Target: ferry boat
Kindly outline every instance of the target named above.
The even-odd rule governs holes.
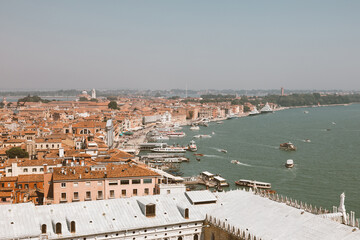
[[[285,164],[285,167],[290,168],[294,167],[294,163],[292,159],[288,159]]]
[[[182,147],[166,147],[164,148],[155,148],[151,149],[152,152],[165,153],[183,153],[187,151]]]
[[[272,113],[273,111],[273,110],[269,105],[267,102],[265,105],[260,111],[261,114],[268,113]]]
[[[168,132],[167,135],[168,137],[177,138],[181,137],[185,137],[187,135],[183,132]]]
[[[195,135],[194,138],[211,138],[211,135]]]
[[[214,176],[214,178],[213,178],[216,183],[218,187],[228,187],[229,185],[226,181],[226,179],[225,179],[220,176]]]
[[[201,129],[199,128],[201,127],[197,126],[194,125],[190,127],[190,130],[196,131]]]
[[[195,141],[191,140],[189,145],[188,146],[188,150],[193,152],[197,151],[197,147],[195,143]]]
[[[255,106],[254,108],[249,114],[249,116],[255,116],[260,114],[260,113]]]
[[[284,143],[280,144],[280,147],[279,148],[283,150],[290,151],[295,151],[296,149],[296,147],[290,142],[286,143]]]
[[[254,188],[269,189],[271,188],[271,183],[262,182],[250,180],[241,179],[237,181],[235,181],[235,184],[241,186]]]

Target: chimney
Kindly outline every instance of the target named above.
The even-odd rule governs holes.
[[[47,164],[45,164],[47,163],[43,164],[44,173],[48,172],[47,171]]]
[[[62,158],[64,157],[64,148],[59,148],[59,157]]]

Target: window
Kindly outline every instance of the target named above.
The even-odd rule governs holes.
[[[22,189],[22,184],[19,184],[18,187],[20,189]]]
[[[118,181],[111,181],[110,180],[109,185],[118,185]]]
[[[198,234],[195,234],[193,238],[193,240],[199,240]]]
[[[66,201],[66,193],[61,193],[61,199],[62,201]]]
[[[90,186],[91,184],[91,182],[86,182],[86,186]]]
[[[34,187],[35,188],[37,188],[37,184],[35,182]]]
[[[79,195],[78,192],[74,192],[74,200],[78,200],[79,199]]]
[[[46,148],[50,147],[48,146],[50,145],[46,144]]]
[[[86,199],[91,199],[91,193],[92,192],[88,191],[86,193]]]
[[[47,225],[46,224],[42,224],[41,229],[42,234],[46,234],[47,232]]]
[[[167,194],[170,194],[171,192],[171,190],[167,190]]]
[[[110,198],[114,198],[115,197],[115,193],[114,190],[110,190]]]
[[[184,239],[180,236],[179,238],[178,236],[178,240],[182,240]]]
[[[32,172],[37,172],[37,169],[36,168],[32,168]]]
[[[121,180],[120,184],[123,185],[128,185],[129,184],[129,180]]]
[[[23,172],[28,172],[28,170],[29,169],[25,168],[24,167]]]
[[[145,184],[149,184],[152,183],[152,179],[143,179],[143,183]]]
[[[65,188],[66,187],[66,183],[61,183],[61,188]]]
[[[103,192],[102,191],[98,191],[97,199],[98,197],[98,199],[102,199],[103,197]]]
[[[12,185],[9,183],[6,185],[9,187]]]
[[[139,179],[133,179],[132,182],[132,184],[140,184],[141,182],[141,180]]]
[[[4,183],[0,184],[3,186],[1,187],[4,187]]]
[[[75,221],[71,221],[70,227],[70,231],[71,233],[75,233],[76,231],[75,225]]]
[[[44,172],[44,168],[40,168],[40,172]]]
[[[52,148],[54,148],[54,144],[52,144]]]
[[[187,219],[189,218],[189,210],[187,207],[185,210],[185,217],[184,215],[185,219]]]
[[[211,240],[215,240],[215,236],[213,232],[211,235]]]
[[[154,217],[155,215],[155,211],[156,213],[155,208],[156,205],[154,204],[147,204],[146,207],[146,217]]]
[[[24,187],[26,189],[30,188],[29,187],[29,184],[25,184]]]
[[[12,169],[8,169],[8,173],[12,173]]]
[[[144,194],[147,195],[149,194],[149,188],[145,188],[144,190]]]
[[[125,197],[126,197],[126,190],[122,190],[122,196]]]
[[[102,181],[98,181],[97,184],[99,186],[103,185],[102,184]]]
[[[137,189],[133,189],[133,195],[136,196],[137,196]]]
[[[56,234],[62,234],[61,223],[57,223],[56,226]]]
[[[73,185],[74,187],[78,187],[78,182],[74,182]]]

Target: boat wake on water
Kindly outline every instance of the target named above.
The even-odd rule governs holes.
[[[216,155],[206,155],[205,153],[204,157],[215,158],[220,158],[225,159],[225,157]]]
[[[232,163],[239,165],[250,167],[251,167],[253,166],[245,163],[243,163],[237,160],[231,160],[231,164]]]

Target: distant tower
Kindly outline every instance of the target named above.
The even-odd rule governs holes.
[[[91,92],[91,96],[94,100],[96,97],[96,90],[94,89],[93,88]]]
[[[285,88],[281,87],[281,96],[284,96],[284,89]]]
[[[2,101],[4,105],[5,110],[7,108],[7,104],[6,97],[3,97],[3,101]]]

